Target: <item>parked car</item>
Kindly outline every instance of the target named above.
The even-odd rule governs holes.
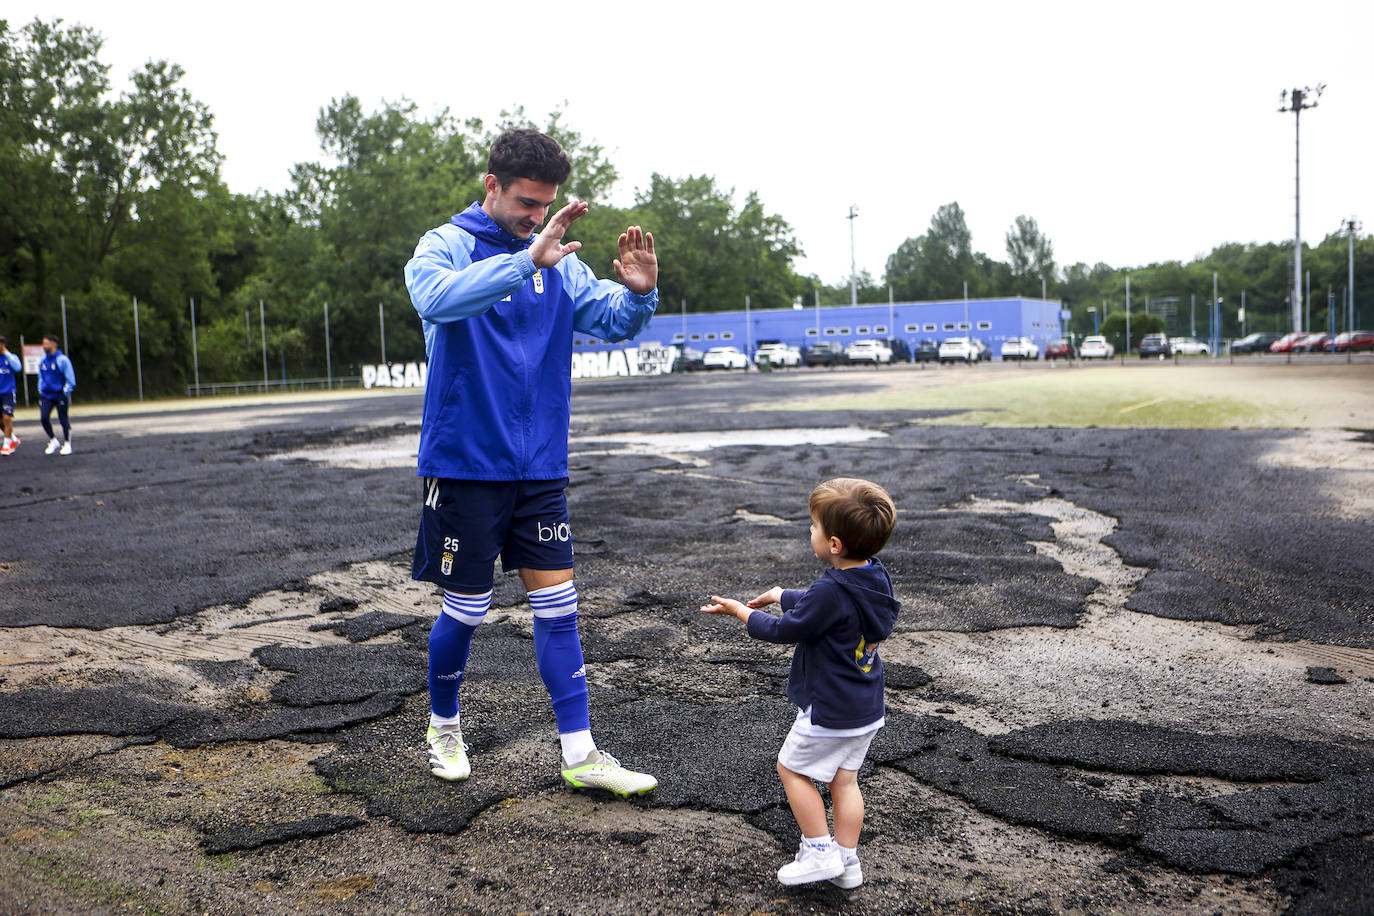
[[[893,355],[891,350],[884,341],[873,339],[863,339],[850,344],[845,350],[845,359],[851,363],[871,363],[875,365],[887,364],[892,361]]]
[[[966,337],[950,337],[939,344],[938,357],[940,363],[963,361],[967,363],[973,363],[979,359],[979,352],[971,339]]]
[[[1012,359],[1019,360],[1032,359],[1037,361],[1040,357],[1039,347],[1027,337],[1016,337],[1005,340],[1001,345],[1000,355],[1004,361]]]
[[[755,351],[754,360],[756,365],[766,360],[772,368],[789,368],[800,367],[802,360],[801,353],[798,348],[779,342],[764,343]]]
[[[1103,336],[1093,335],[1084,338],[1079,350],[1079,357],[1085,360],[1095,358],[1110,359],[1114,357],[1114,347]]]
[[[1149,333],[1142,337],[1138,350],[1139,355],[1142,359],[1153,356],[1162,359],[1172,354],[1170,342],[1166,334],[1162,333]]]
[[[1291,352],[1319,352],[1323,350],[1329,350],[1332,338],[1325,332],[1314,332],[1300,338],[1291,345]]]
[[[1336,352],[1374,350],[1374,332],[1358,330],[1343,333],[1337,336],[1334,343],[1334,348]]]
[[[912,353],[907,341],[900,339],[889,339],[884,341],[892,352],[892,362],[912,362]]]
[[[1307,336],[1306,332],[1291,332],[1284,335],[1270,345],[1269,352],[1276,353],[1285,353],[1290,352],[1294,343]]]
[[[1232,354],[1264,352],[1269,352],[1270,345],[1284,336],[1277,332],[1258,332],[1246,336],[1232,343],[1229,350]]]
[[[933,340],[927,339],[919,342],[913,355],[913,359],[917,362],[934,361],[938,360],[939,348],[939,344]]]
[[[703,368],[708,370],[713,369],[747,369],[749,365],[749,360],[738,348],[731,346],[717,346],[707,350],[703,358]]]
[[[1044,353],[1045,360],[1060,359],[1073,359],[1077,355],[1071,342],[1066,338],[1060,338],[1051,341],[1046,347]]]
[[[979,338],[970,338],[975,351],[975,361],[992,361],[992,353],[990,348],[984,341]]]
[[[1210,355],[1210,349],[1209,344],[1191,337],[1178,337],[1170,339],[1170,346],[1174,354],[1183,355]]]
[[[831,341],[818,341],[806,349],[803,353],[803,363],[807,366],[823,365],[830,366],[841,364],[844,360],[844,352],[839,343]]]
[[[704,369],[703,361],[704,353],[696,349],[684,346],[674,361],[672,369],[673,372],[689,372]]]

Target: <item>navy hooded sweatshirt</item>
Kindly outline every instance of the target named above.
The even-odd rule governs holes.
[[[784,589],[780,603],[784,612],[780,617],[758,610],[747,618],[747,631],[752,637],[779,644],[796,643],[787,689],[788,698],[801,710],[810,708],[812,724],[833,729],[861,728],[884,717],[884,673],[877,645],[891,634],[901,606],[893,595],[891,579],[876,556],[866,566],[849,569],[829,569],[806,591]]]

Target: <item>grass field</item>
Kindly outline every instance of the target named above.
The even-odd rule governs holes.
[[[764,405],[756,409],[952,410],[961,412],[925,421],[934,424],[974,425],[1007,427],[1226,428],[1374,428],[1374,363],[1311,365],[1266,364],[1250,365],[1164,363],[1017,368],[1001,366],[969,371],[962,368],[888,371],[871,392],[825,395]]]

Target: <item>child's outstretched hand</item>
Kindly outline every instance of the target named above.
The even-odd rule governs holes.
[[[711,604],[703,605],[699,610],[704,613],[715,614],[730,614],[742,620],[747,618],[750,611],[744,604],[736,600],[713,595],[710,598]]]
[[[781,587],[775,586],[747,603],[747,607],[756,609],[764,607],[781,601],[782,593]]]

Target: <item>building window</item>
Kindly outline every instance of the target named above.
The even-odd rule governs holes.
[[[716,333],[707,333],[704,338],[708,341],[712,341],[716,340]]]
[[[809,337],[813,337],[818,336],[818,330],[815,328],[807,328],[805,334]]]
[[[958,330],[965,331],[970,330],[970,325],[968,321],[958,322]]]
[[[684,335],[680,332],[674,334],[673,339],[673,343],[680,343],[684,341]]]
[[[865,326],[861,326],[857,328],[857,334],[862,335],[866,335],[870,333],[869,328]]]
[[[992,326],[990,321],[979,321],[977,324],[977,329],[985,331],[987,330],[991,330]]]
[[[837,330],[840,335],[849,335],[852,333],[850,327],[842,327]]]
[[[833,336],[837,333],[835,328],[827,327],[829,328],[825,328],[824,333],[827,336]]]
[[[720,338],[723,340],[733,340],[733,332],[728,331],[720,333]]]
[[[956,325],[952,322],[945,322],[943,325],[943,331],[952,331],[956,329]]]
[[[923,330],[926,332],[934,332],[938,329],[935,323],[925,323],[923,326]]]
[[[690,341],[697,341],[697,342],[701,341],[702,337],[700,333],[694,333],[690,335]]]
[[[920,324],[905,324],[905,332],[910,333],[915,333],[920,331]],[[929,325],[926,330],[935,330],[934,325]]]
[[[877,325],[879,326],[874,326],[873,331],[874,335],[885,335],[888,331],[887,327],[882,325]]]

